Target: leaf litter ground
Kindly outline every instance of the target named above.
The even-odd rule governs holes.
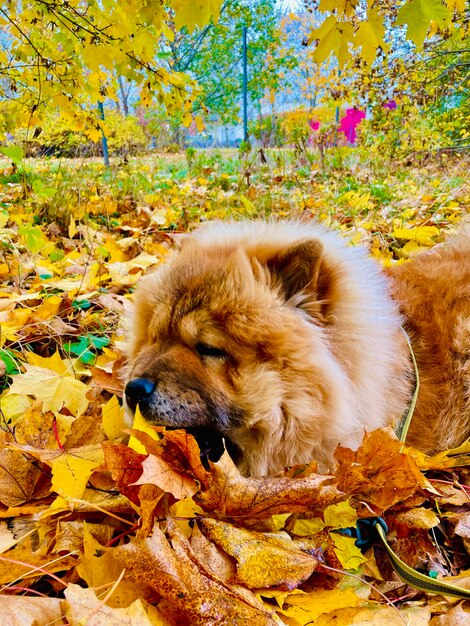
[[[277,216],[319,220],[350,235],[354,244],[368,245],[372,254],[386,264],[402,261],[442,241],[470,207],[470,187],[460,174],[466,166],[461,161],[384,170],[355,151],[348,151],[324,173],[299,155],[277,152],[263,165],[254,160],[241,162],[231,153],[202,153],[193,164],[178,156],[144,158],[104,170],[98,162],[28,161],[17,170],[5,162],[0,169],[1,198],[0,213],[0,374],[2,378],[0,476],[0,624],[286,624],[290,626],[309,624],[462,624],[470,621],[468,604],[412,590],[397,579],[380,547],[363,553],[339,529],[354,526],[358,518],[382,513],[388,525],[390,543],[403,560],[420,571],[470,587],[470,445],[429,458],[412,449],[403,450],[392,434],[383,430],[368,435],[357,453],[340,447],[334,476],[316,475],[315,465],[293,469],[277,479],[248,479],[241,476],[227,454],[208,468],[202,466],[196,442],[182,431],[156,432],[137,415],[134,425],[126,423],[121,406],[124,332],[120,324],[139,276],[169,255],[175,239],[202,219]]]

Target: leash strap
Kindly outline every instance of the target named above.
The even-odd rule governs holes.
[[[374,528],[378,535],[382,544],[387,552],[394,570],[402,580],[406,582],[411,586],[424,591],[439,594],[460,598],[470,599],[470,589],[465,589],[443,581],[438,580],[414,570],[401,560],[390,547],[386,539],[386,535],[381,522],[376,522]]]
[[[355,545],[364,552],[375,544],[380,544],[385,548],[393,568],[399,577],[410,586],[426,592],[466,599],[470,599],[470,589],[465,589],[450,583],[442,581],[416,571],[399,558],[389,545],[386,538],[388,531],[387,525],[383,518],[378,517],[362,518],[357,521],[355,528],[349,528],[336,531],[343,535],[356,538]]]
[[[405,337],[410,353],[414,369],[415,379],[415,388],[408,411],[402,417],[396,429],[395,433],[403,444],[406,440],[408,430],[413,416],[417,401],[420,385],[420,379],[419,372],[416,360],[410,339],[405,330],[401,326],[401,329]]]

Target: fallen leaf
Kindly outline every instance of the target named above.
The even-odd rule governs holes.
[[[355,546],[355,539],[351,537],[340,535],[342,534],[331,533],[331,537],[334,543],[335,547],[334,551],[343,568],[347,570],[355,570],[359,568],[359,566],[367,562],[367,557],[362,553],[360,549]]]
[[[401,442],[389,432],[384,430],[377,430],[366,434],[361,445],[356,452],[339,446],[335,453],[337,464],[338,487],[347,494],[355,497],[356,501],[365,501],[380,513],[397,503],[404,501],[415,493],[421,488],[433,488],[419,470],[413,458],[401,450],[402,446]],[[366,515],[370,516],[370,511],[366,510]]]
[[[155,527],[153,534],[147,539],[130,543],[113,549],[114,555],[126,569],[127,576],[133,580],[149,585],[168,602],[181,621],[196,626],[232,624],[250,624],[250,626],[269,626],[275,623],[269,612],[260,608],[254,595],[251,604],[233,588],[220,581],[200,563],[188,542],[174,524],[170,524],[171,545],[159,528]]]
[[[110,472],[120,491],[124,495],[133,503],[139,504],[139,486],[134,484],[142,473],[142,463],[146,456],[141,454],[122,444],[117,444],[105,443],[103,446],[105,466]]]
[[[427,529],[434,528],[440,523],[440,519],[432,510],[421,507],[416,507],[405,511],[400,511],[396,516],[398,520],[416,528]]]
[[[291,513],[309,511],[317,508],[322,510],[327,506],[344,499],[344,494],[339,491],[332,476],[312,475],[302,478],[249,478],[242,476],[227,453],[225,452],[217,463],[211,464],[209,487],[196,494],[193,499],[207,512],[218,510],[227,516],[255,518],[265,518],[275,514],[287,512]]]
[[[170,626],[156,608],[139,599],[126,608],[113,608],[108,606],[100,599],[96,595],[93,589],[84,589],[77,585],[69,584],[65,592],[65,600],[61,603],[70,626],[105,626]]]
[[[9,449],[4,449],[0,451],[0,502],[7,506],[17,506],[34,499],[36,489],[44,475],[44,473],[41,468],[37,466],[33,459],[15,450]]]
[[[34,365],[26,365],[26,373],[13,376],[13,382],[10,388],[10,393],[30,395],[43,402],[44,410],[58,412],[65,407],[75,416],[82,414],[88,406],[88,401],[86,397],[88,386],[76,379],[72,375],[60,374],[52,370]]]
[[[289,595],[285,601],[285,607],[279,611],[281,614],[291,618],[302,625],[316,623],[317,618],[324,614],[329,614],[332,610],[337,610],[342,608],[355,607],[363,603],[363,599],[357,596],[352,589],[343,590],[339,589],[329,590],[321,590],[299,595]]]
[[[316,568],[317,560],[313,557],[302,552],[293,545],[290,540],[284,540],[277,537],[246,530],[225,522],[209,518],[200,518],[199,523],[204,534],[218,545],[237,561],[237,581],[250,589],[269,587],[288,589],[296,588],[300,583],[309,577]]]
[[[138,485],[151,484],[157,486],[164,491],[170,493],[178,500],[193,496],[198,490],[198,485],[194,479],[186,474],[177,471],[168,463],[160,457],[150,454],[142,463],[143,472],[139,479],[133,484]]]
[[[62,617],[61,600],[54,598],[38,598],[2,595],[0,602],[1,606],[1,611],[0,622],[1,626],[36,626],[49,624],[53,624],[58,626],[67,624],[67,621]]]
[[[101,464],[100,460],[90,460],[69,454],[64,454],[57,457],[50,462],[52,473],[52,490],[66,498],[76,499],[77,498],[82,498],[87,483],[94,469]]]

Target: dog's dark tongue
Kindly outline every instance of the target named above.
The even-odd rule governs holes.
[[[185,428],[186,432],[195,438],[200,448],[201,461],[205,469],[209,469],[209,461],[216,462],[220,459],[226,448],[230,455],[235,461],[238,453],[238,448],[227,437],[223,437],[218,431],[207,427],[200,428]]]

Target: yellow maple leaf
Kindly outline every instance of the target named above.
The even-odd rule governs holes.
[[[26,365],[26,373],[15,375],[10,389],[11,393],[30,395],[43,402],[43,409],[46,411],[50,410],[59,412],[64,406],[76,417],[83,413],[89,405],[86,396],[88,386],[77,380],[73,376],[59,373],[53,370],[33,365]]]
[[[395,25],[407,25],[407,38],[412,40],[419,49],[421,47],[428,33],[429,28],[432,21],[436,22],[440,27],[444,27],[448,25],[450,18],[450,13],[448,8],[439,0],[410,0],[402,5],[398,13]]]
[[[118,578],[122,570],[122,568],[113,557],[111,552],[106,550],[100,542],[93,536],[101,529],[97,525],[84,523],[83,526],[83,554],[77,567],[77,571],[90,587],[98,587],[114,581]],[[110,526],[100,525],[104,528],[110,529],[111,533],[109,537],[103,536],[99,538],[105,541],[112,539],[112,529]],[[94,529],[94,534],[90,531]]]
[[[392,236],[396,238],[415,242],[428,246],[434,245],[435,241],[432,239],[440,234],[439,228],[432,226],[418,226],[420,227],[408,228],[397,228],[392,231]]]
[[[0,396],[0,406],[2,414],[6,422],[13,422],[27,411],[31,404],[31,400],[23,395],[14,394],[8,391]]]
[[[352,508],[348,501],[344,501],[339,503],[328,506],[323,513],[324,517],[325,525],[334,528],[346,528],[351,526],[355,526],[358,518],[356,510]]]
[[[389,49],[383,38],[385,33],[384,21],[377,8],[369,10],[368,19],[360,22],[354,41],[355,46],[360,45],[362,49],[362,56],[367,64],[371,64],[375,58],[379,47],[385,50]]]
[[[334,551],[339,560],[344,568],[348,570],[354,570],[367,561],[367,558],[362,553],[360,549],[355,546],[355,539],[351,537],[346,536],[335,533],[331,533],[331,537],[335,545]]]
[[[171,0],[171,4],[175,12],[175,25],[178,30],[185,26],[191,33],[197,25],[202,26],[208,23],[212,17],[216,23],[220,10],[222,0]]]
[[[0,330],[0,347],[4,344],[5,340],[15,341],[18,337],[17,335],[18,331],[22,330],[29,320],[31,313],[30,309],[17,309],[8,313],[8,321],[2,322]]]
[[[131,425],[126,423],[124,408],[119,403],[117,398],[114,394],[106,404],[102,405],[102,426],[107,438],[111,440],[117,439],[124,436],[123,430],[129,427]]]
[[[339,15],[345,15],[349,17],[354,14],[357,3],[357,0],[321,0],[319,6],[319,10],[323,12],[337,11]]]
[[[81,498],[85,490],[88,481],[94,469],[100,465],[100,461],[81,458],[77,456],[69,454],[63,454],[50,461],[52,472],[52,490],[65,498]]]
[[[59,308],[62,301],[61,297],[57,295],[53,295],[44,299],[42,304],[38,307],[34,313],[34,318],[44,321],[51,319],[57,312]]]
[[[338,22],[335,15],[330,15],[319,27],[311,31],[310,36],[310,40],[319,40],[313,53],[313,57],[316,62],[320,63],[324,61],[330,56],[331,52],[335,54],[341,67],[346,63],[349,55],[349,43],[353,41],[353,27],[351,23],[347,22]]]
[[[137,406],[132,427],[133,430],[137,430],[143,432],[147,434],[155,440],[159,439],[158,435],[156,432],[142,415],[140,411],[139,406]],[[147,454],[147,451],[143,444],[138,441],[135,436],[131,435],[128,443],[128,447],[139,453],[143,454]]]
[[[401,258],[410,258],[428,250],[429,250],[429,246],[423,246],[415,241],[408,241],[403,247],[397,250],[397,255]]]
[[[330,613],[331,611],[343,608],[356,607],[364,601],[351,589],[335,589],[331,590],[321,590],[315,591],[305,594],[291,594],[286,599],[286,608],[278,611],[287,617],[294,619],[302,625],[315,623],[316,619],[321,615]]]
[[[27,357],[28,363],[35,366],[53,371],[60,375],[68,374],[68,368],[65,362],[61,358],[57,350],[51,357],[42,357],[34,353],[27,353]]]

